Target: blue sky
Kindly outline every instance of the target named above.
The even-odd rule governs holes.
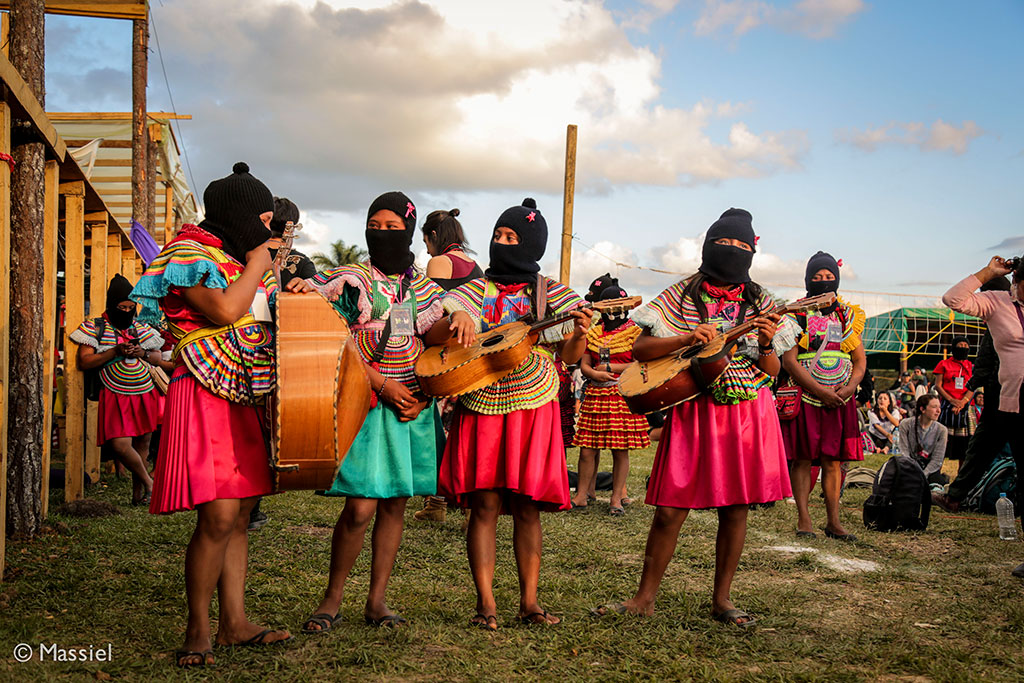
[[[820,248],[844,259],[847,288],[933,295],[985,263],[995,245],[1011,240],[1011,252],[1024,253],[1024,134],[1021,130],[1024,2],[805,0],[699,0],[602,3],[576,0],[464,3],[331,2],[332,7],[254,0],[242,16],[219,0],[177,0],[152,5],[177,109],[197,117],[181,126],[199,190],[241,158],[278,194],[293,197],[307,212],[309,252],[337,238],[361,243],[364,208],[379,191],[402,187],[426,210],[459,206],[472,243],[483,247],[502,208],[534,195],[551,226],[548,267],[557,268],[562,147],[566,122],[580,123],[579,181],[574,228],[580,240],[625,263],[681,271],[694,268],[701,232],[726,208],[739,205],[753,212],[764,258],[756,271],[765,282],[799,284],[805,259]],[[126,22],[48,17],[48,107],[52,110],[129,110],[130,28]],[[577,243],[574,286],[616,266]],[[673,277],[619,267],[625,287],[653,294]],[[156,53],[150,61],[150,109],[170,109]]]

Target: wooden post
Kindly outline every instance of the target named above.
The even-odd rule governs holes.
[[[61,184],[61,193],[65,195],[65,364],[66,413],[65,480],[65,501],[83,499],[84,471],[85,405],[84,378],[77,364],[77,345],[70,340],[70,334],[84,321],[84,285],[81,275],[84,271],[84,182],[79,181]]]
[[[164,238],[163,245],[166,245],[174,236],[175,219],[174,208],[174,196],[173,187],[168,183],[165,189],[165,209],[164,232]]]
[[[121,244],[120,231],[114,233],[108,233],[107,242],[107,259],[106,264],[108,280],[112,278],[115,274],[121,274]]]
[[[106,221],[90,224],[90,308],[89,319],[99,317],[104,312],[108,279],[106,267],[107,255],[106,243],[108,226]],[[98,483],[100,475],[100,448],[97,444],[98,426],[98,402],[87,401],[86,408],[85,473],[92,484]]]
[[[161,125],[156,123],[148,124],[147,159],[146,179],[147,205],[146,227],[150,234],[155,238],[157,234],[156,219],[157,197],[155,196],[156,188],[157,163],[158,151],[157,144],[161,135]]]
[[[121,265],[121,273],[134,284],[137,280],[136,275],[136,268],[135,264],[136,258],[136,253],[133,247],[130,246],[126,248],[122,248]]]
[[[10,173],[8,164],[0,164],[0,309],[3,313],[0,317],[0,581],[2,581],[5,562],[7,467],[8,442],[7,438],[8,424],[9,338],[10,334],[9,319],[6,313],[10,304]],[[0,100],[0,152],[10,154],[10,138],[11,120],[9,106]]]
[[[563,210],[562,233],[560,263],[560,282],[570,287],[570,276],[572,241],[572,231],[575,179],[577,140],[577,126],[570,124],[567,128],[563,202]]]
[[[10,24],[10,17],[9,12],[3,12],[0,16],[0,45],[2,45],[2,53],[5,57],[9,57]]]
[[[132,69],[132,99],[133,103],[132,124],[132,217],[146,228],[152,234],[153,226],[146,223],[148,219],[148,206],[151,200],[152,190],[147,177],[148,163],[148,130],[146,94],[148,62],[148,19],[135,19],[133,24]]]
[[[56,362],[55,355],[55,338],[58,325],[57,292],[58,224],[59,202],[59,169],[57,161],[47,161],[45,173],[44,236],[44,297],[43,314],[44,332],[43,425],[41,504],[41,517],[46,520],[48,512],[53,420],[53,388]]]

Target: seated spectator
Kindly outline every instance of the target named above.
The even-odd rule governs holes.
[[[984,388],[979,388],[975,393],[973,403],[976,418],[980,420],[984,407]]]
[[[887,454],[895,450],[896,435],[900,422],[896,408],[891,396],[888,392],[882,392],[878,395],[873,409],[868,412],[868,418],[869,422],[868,433],[875,451],[873,452]]]
[[[898,382],[898,394],[900,401],[899,407],[908,414],[914,410],[914,404],[916,399],[915,390],[915,386],[911,379],[910,372],[902,372]]]
[[[909,456],[921,466],[929,484],[945,485],[950,479],[940,471],[944,461],[948,433],[946,428],[937,422],[940,411],[940,403],[937,397],[925,394],[917,399],[915,415],[902,420],[899,425],[898,436],[898,454]]]

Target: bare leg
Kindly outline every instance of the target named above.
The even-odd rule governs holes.
[[[809,532],[813,531],[813,524],[809,512],[809,500],[811,488],[811,460],[794,460],[791,464],[790,474],[793,493],[798,513],[797,530]]]
[[[591,448],[580,448],[579,452],[578,469],[578,481],[575,495],[572,500],[573,504],[579,507],[587,506],[588,502],[588,493],[596,476],[597,463],[598,459],[598,451]]]
[[[612,450],[613,462],[613,483],[610,503],[612,507],[621,507],[623,499],[627,497],[626,492],[626,481],[628,476],[630,464],[628,450]]]
[[[385,598],[386,590],[401,541],[407,497],[383,499],[378,501],[376,518],[372,534],[372,554],[370,583],[364,613],[367,618],[374,620],[394,614],[387,606]]]
[[[313,613],[337,614],[342,600],[345,582],[363,546],[366,531],[375,513],[377,506],[377,499],[349,498],[346,501],[335,527],[332,538],[331,555],[328,583],[324,597]],[[320,629],[318,625],[306,623],[306,626],[312,630]]]
[[[469,565],[477,592],[477,613],[486,616],[496,615],[496,602],[493,591],[493,582],[496,560],[496,528],[501,506],[500,495],[494,491],[478,491],[470,494],[470,513],[468,517],[467,540],[467,549]]]
[[[748,505],[736,505],[718,509],[719,525],[716,542],[716,562],[712,606],[713,614],[717,615],[734,608],[730,598],[731,587],[744,545],[747,526]]]
[[[847,533],[839,518],[839,503],[842,479],[841,461],[821,459],[822,475],[822,484],[827,515],[826,529],[837,535],[843,535]]]
[[[137,500],[152,491],[153,482],[149,474],[144,461],[134,447],[132,437],[120,437],[108,441],[117,460],[121,463],[132,473],[133,481],[133,499]]]
[[[249,621],[246,617],[244,603],[244,592],[247,573],[248,551],[248,522],[250,513],[258,498],[252,497],[239,501],[238,511],[225,552],[223,565],[218,582],[219,620],[216,642],[220,645],[240,644],[256,636],[265,629]],[[275,631],[263,637],[262,643],[276,642],[291,637],[287,631]]]
[[[662,506],[658,506],[655,513],[649,533],[645,553],[644,567],[638,589],[632,598],[623,603],[629,612],[648,616],[653,614],[655,598],[677,544],[679,531],[690,510]]]
[[[511,497],[510,504],[514,524],[513,541],[519,579],[520,593],[519,616],[524,617],[529,615],[546,614],[545,610],[540,606],[537,598],[542,548],[542,532],[539,507],[535,502],[524,496],[515,495]],[[560,622],[559,618],[551,615],[533,617],[534,623],[556,624]]]

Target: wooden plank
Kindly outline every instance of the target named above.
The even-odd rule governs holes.
[[[130,149],[132,145],[130,140],[105,139],[100,142],[99,148]],[[68,148],[75,149],[86,146],[94,141],[91,139],[64,139],[65,144]]]
[[[10,171],[7,164],[0,164],[0,311],[5,312],[0,317],[0,581],[2,581],[5,561],[6,516],[8,429],[9,338],[10,334],[8,312],[10,308]],[[0,100],[0,152],[9,154],[11,150],[10,138],[11,114],[7,104]]]
[[[76,16],[123,19],[144,19],[148,18],[148,12],[146,0],[44,0],[45,13]],[[11,4],[9,0],[0,1],[0,9],[8,10]]]
[[[135,268],[136,254],[134,248],[130,248],[126,249],[122,248],[121,265],[121,273],[134,284],[138,280],[135,278],[136,266]]]
[[[67,152],[65,144],[46,115],[35,94],[6,56],[0,55],[0,78],[9,88],[8,104],[12,98],[18,106],[31,121],[40,136],[50,149],[60,161],[64,160]]]
[[[577,126],[570,123],[567,127],[564,180],[563,189],[563,210],[562,233],[560,260],[560,281],[568,287],[570,282],[572,235],[577,142]]]
[[[57,281],[59,186],[59,169],[56,161],[46,161],[44,197],[44,277],[43,288],[44,294],[43,319],[44,323],[43,430],[42,459],[41,516],[45,520],[48,514],[53,418],[53,389],[56,362],[55,355],[55,339],[57,328]]]
[[[0,50],[4,56],[9,58],[10,38],[10,17],[9,12],[5,12],[0,17],[0,46]]]
[[[121,274],[121,247],[119,238],[115,239],[114,235],[108,235],[107,250],[107,272],[108,280],[116,274]]]
[[[108,253],[106,247],[108,227],[105,219],[102,223],[92,223],[89,227],[91,246],[89,261],[90,274],[89,318],[99,317],[105,308],[106,291],[108,280],[106,265]],[[97,444],[98,424],[98,403],[87,401],[85,453],[85,473],[91,483],[95,484],[99,481],[100,469],[100,449]]]
[[[66,434],[65,457],[65,499],[69,501],[83,499],[84,471],[85,405],[84,378],[77,364],[77,345],[70,340],[70,335],[81,323],[85,317],[84,305],[85,299],[84,285],[80,274],[84,272],[84,199],[85,191],[84,182],[61,184],[61,193],[65,195],[65,271],[68,275],[65,290],[65,385],[66,391],[65,412]]]
[[[165,203],[163,208],[164,212],[164,245],[173,238],[175,217],[173,209],[174,195],[173,188],[169,186],[165,190]]]
[[[93,166],[100,167],[130,167],[132,163],[131,158],[127,159],[96,159]]]
[[[131,183],[131,176],[94,176],[90,178],[90,183],[93,185],[117,183]],[[167,182],[161,175],[157,174],[156,180],[160,182]],[[130,192],[125,192],[124,195],[128,196]]]
[[[47,116],[53,121],[99,121],[122,120],[131,120],[132,112],[47,112]],[[169,112],[152,112],[147,112],[147,118],[159,121],[174,120],[192,120],[192,115]]]

